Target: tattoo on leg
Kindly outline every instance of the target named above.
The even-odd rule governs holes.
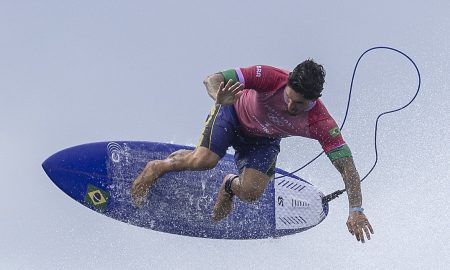
[[[175,154],[168,157],[171,169],[174,170],[176,168],[176,164],[179,159],[177,156],[177,154],[176,156]]]
[[[192,152],[192,150],[181,149],[181,150],[176,151],[169,155],[167,159],[169,161],[170,167],[172,170],[176,170],[180,160],[188,154]]]
[[[171,171],[175,171],[184,170],[186,165],[186,158],[188,158],[188,155],[192,153],[194,151],[192,150],[184,149],[180,149],[170,154],[164,161],[165,165],[169,167]]]

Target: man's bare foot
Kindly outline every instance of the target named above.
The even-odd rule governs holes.
[[[141,174],[135,179],[132,185],[131,192],[132,199],[135,206],[140,208],[147,199],[148,193],[150,188],[156,181],[158,177],[157,171],[158,171],[157,164],[158,166],[158,160],[156,160],[148,163]]]
[[[223,182],[219,190],[217,199],[214,208],[212,217],[214,221],[218,222],[224,218],[230,213],[232,209],[232,205],[233,201],[232,200],[233,196],[225,191],[225,184],[227,180],[231,177],[235,177],[235,175],[231,174],[229,174],[224,177]]]

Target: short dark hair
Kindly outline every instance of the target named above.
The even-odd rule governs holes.
[[[312,59],[308,59],[296,66],[293,71],[289,75],[288,84],[292,89],[298,93],[302,94],[306,99],[313,100],[321,97],[321,93],[323,89],[323,85],[325,81],[325,71],[322,65],[318,64]]]

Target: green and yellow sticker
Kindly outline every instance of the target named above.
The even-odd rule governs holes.
[[[340,135],[341,133],[339,127],[335,127],[329,130],[330,137],[331,135],[334,138]]]
[[[92,185],[88,184],[87,190],[85,198],[85,202],[90,205],[97,209],[101,210],[105,209],[109,198],[109,194],[108,192],[101,189]]]

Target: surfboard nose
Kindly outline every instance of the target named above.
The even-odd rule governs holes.
[[[97,143],[95,144],[88,144],[71,147],[55,153],[46,159],[42,164],[43,169],[50,179],[58,188],[77,201],[83,204],[91,197],[86,197],[94,185],[98,189],[105,188],[109,180],[107,173],[106,155],[107,143]],[[98,194],[94,192],[93,199],[97,199]]]
[[[54,182],[54,178],[53,174],[55,170],[55,168],[57,168],[58,159],[55,155],[57,154],[54,154],[49,157],[42,163],[42,167],[45,172],[50,179]]]
[[[47,158],[41,165],[43,169],[47,174],[48,176],[48,171],[51,166],[50,163],[49,158]]]
[[[42,168],[51,180],[58,186],[66,185],[69,181],[67,175],[78,175],[78,178],[82,178],[86,177],[81,174],[87,175],[89,174],[104,178],[107,174],[107,171],[105,163],[107,152],[106,143],[98,143],[96,144],[88,144],[80,145],[68,148],[55,153],[46,159],[42,164]]]
[[[51,180],[54,182],[56,181],[55,176],[56,172],[62,170],[73,169],[74,166],[76,166],[79,155],[74,147],[68,148],[57,152],[48,157],[42,164],[42,167]]]

